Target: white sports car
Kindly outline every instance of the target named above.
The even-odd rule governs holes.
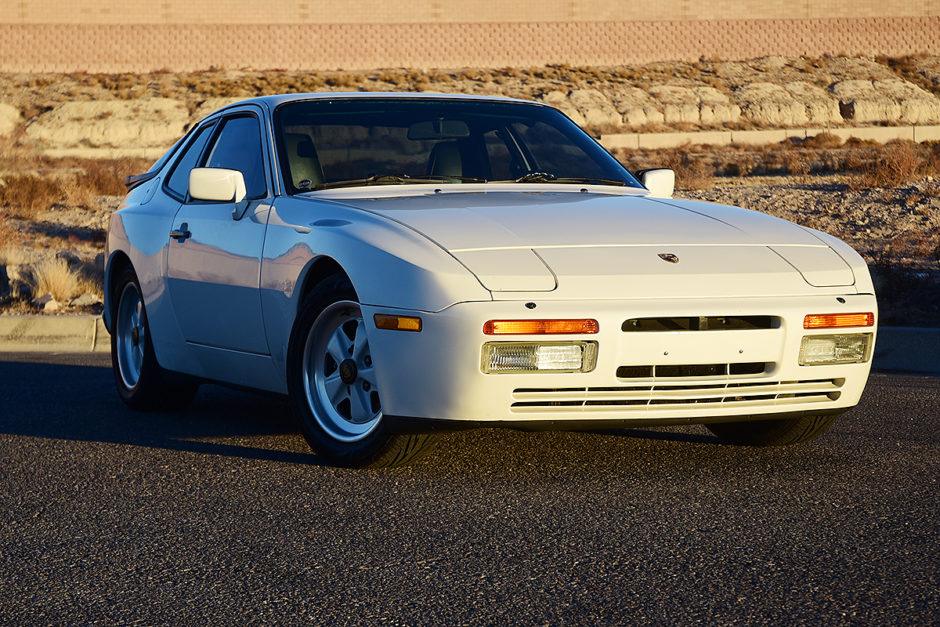
[[[387,465],[405,462],[425,451],[434,431],[470,426],[563,429],[701,423],[728,442],[754,445],[795,444],[820,434],[845,410],[856,405],[867,381],[876,328],[876,300],[866,263],[848,245],[828,235],[742,208],[671,199],[674,173],[666,169],[642,172],[639,180],[561,112],[539,103],[489,97],[362,93],[271,96],[227,106],[201,121],[145,173],[128,178],[129,195],[111,219],[107,250],[105,322],[111,332],[113,365],[118,392],[131,409],[148,409],[188,404],[199,382],[209,381],[288,395],[311,447],[340,465]]]

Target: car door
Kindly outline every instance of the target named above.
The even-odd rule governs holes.
[[[247,192],[246,199],[240,203],[228,202],[217,203],[193,200],[187,193],[175,217],[169,239],[167,262],[167,287],[180,328],[187,342],[198,345],[261,354],[269,354],[263,325],[259,289],[261,259],[268,211],[272,197],[262,118],[252,107],[229,113],[218,122],[198,162],[198,166],[238,170],[243,174]]]

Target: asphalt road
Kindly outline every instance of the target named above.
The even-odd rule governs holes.
[[[940,379],[874,375],[862,403],[817,441],[791,448],[753,449],[723,445],[699,427],[601,433],[530,433],[484,430],[449,435],[430,457],[411,467],[380,471],[354,471],[326,466],[306,448],[282,401],[205,386],[190,410],[175,414],[134,414],[125,409],[114,392],[107,356],[4,355],[0,359],[0,622],[8,624],[65,623],[546,623],[819,623],[936,624],[940,617]]]

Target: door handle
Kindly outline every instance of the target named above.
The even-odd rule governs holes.
[[[177,240],[179,243],[183,243],[187,239],[191,237],[191,233],[188,229],[188,223],[183,222],[178,229],[172,230],[170,233],[170,237]]]

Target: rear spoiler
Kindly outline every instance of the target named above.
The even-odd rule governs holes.
[[[127,176],[124,182],[128,192],[146,182],[151,180],[157,176],[158,172],[154,171],[146,173]]]

